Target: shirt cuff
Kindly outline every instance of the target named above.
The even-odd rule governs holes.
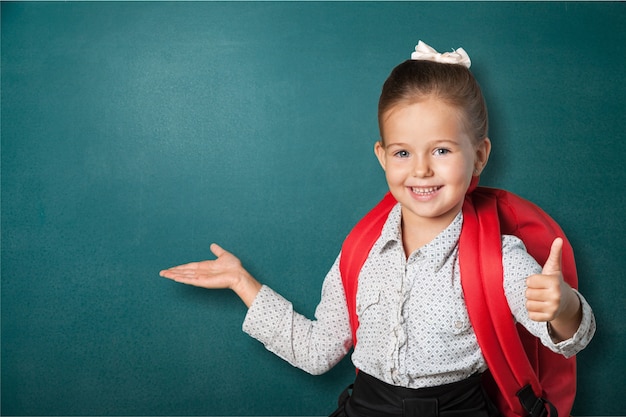
[[[282,321],[286,314],[290,313],[292,309],[292,304],[270,288],[264,285],[255,298],[247,313],[242,326],[242,330],[265,345],[269,345],[274,338],[278,326]]]
[[[578,291],[574,290],[574,291],[579,298],[581,303],[582,313],[582,317],[581,322],[577,331],[571,338],[555,344],[553,343],[553,350],[559,352],[568,358],[574,356],[588,345],[594,335],[596,328],[595,318],[590,306],[583,296]]]

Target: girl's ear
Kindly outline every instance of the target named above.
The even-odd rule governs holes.
[[[376,155],[383,170],[385,170],[386,166],[386,156],[384,147],[382,143],[382,141],[377,141],[375,144],[374,151]]]
[[[487,164],[491,149],[491,144],[490,139],[486,137],[482,140],[479,143],[475,148],[476,152],[475,164],[475,168],[474,175],[480,175]]]

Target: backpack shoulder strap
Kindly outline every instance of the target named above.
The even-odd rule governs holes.
[[[501,237],[496,198],[492,196],[471,195],[466,198],[463,208],[464,221],[459,244],[459,264],[461,272],[461,281],[469,316],[483,354],[497,386],[504,395],[508,407],[518,415],[524,415],[522,407],[515,395],[524,385],[531,384],[533,392],[541,394],[541,387],[527,359],[517,332],[504,292],[502,281],[503,274],[501,244]]]
[[[353,345],[356,345],[356,331],[358,327],[358,318],[356,312],[356,298],[358,282],[358,278],[361,269],[367,258],[372,247],[380,235],[385,222],[390,212],[397,202],[389,191],[380,202],[358,222],[346,238],[343,244],[341,253],[339,266],[346,298],[349,313]]]
[[[501,234],[513,234],[524,242],[529,253],[542,265],[547,259],[552,241],[559,236],[564,239],[563,272],[571,286],[575,286],[577,281],[572,249],[559,226],[544,212],[532,203],[506,191],[480,187],[467,197],[463,207],[464,223],[459,246],[459,259],[464,293],[469,314],[492,377],[500,393],[498,407],[507,415],[557,416],[557,407],[569,416],[575,393],[568,387],[575,387],[573,369],[567,359],[551,352],[541,345],[539,341],[513,322],[502,284],[503,276],[501,246]],[[544,398],[556,403],[556,407]],[[550,355],[549,362],[544,359]]]
[[[498,202],[498,210],[502,234],[508,234],[515,235],[523,241],[529,254],[541,265],[545,264],[550,252],[551,244],[556,237],[561,237],[563,241],[562,258],[562,273],[565,281],[574,289],[578,289],[578,278],[573,249],[561,227],[545,212],[533,203],[507,191],[484,188],[480,192],[496,193]],[[553,352],[542,344],[539,340],[528,332],[522,326],[518,325],[519,334],[527,355],[543,389],[543,398],[549,399],[561,416],[569,416],[575,399],[576,389],[576,357],[566,358],[562,355]],[[521,402],[524,394],[519,395]]]

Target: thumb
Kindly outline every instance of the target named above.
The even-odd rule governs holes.
[[[227,251],[215,243],[213,243],[210,245],[210,249],[213,254],[218,258],[227,253],[229,253]]]
[[[546,275],[550,275],[561,271],[561,263],[563,244],[563,238],[556,238],[553,242],[551,248],[549,256],[546,262],[543,267],[542,274]]]

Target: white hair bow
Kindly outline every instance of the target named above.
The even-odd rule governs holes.
[[[424,60],[452,64],[460,64],[470,69],[471,61],[467,53],[463,48],[459,48],[453,51],[454,52],[439,53],[434,49],[420,40],[415,48],[415,52],[411,54],[411,60]]]

